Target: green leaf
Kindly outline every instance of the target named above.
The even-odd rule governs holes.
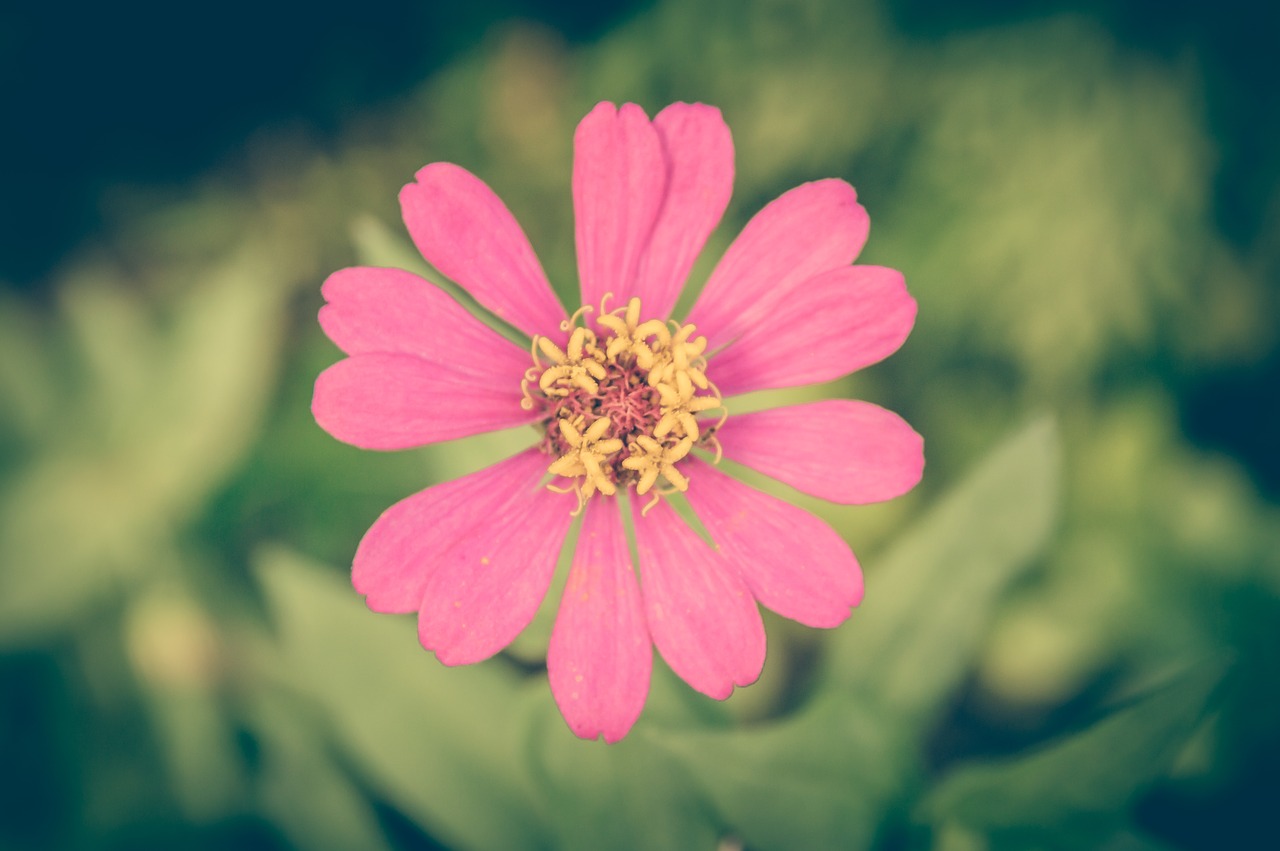
[[[1026,756],[959,768],[947,776],[923,804],[920,811],[923,818],[936,823],[957,823],[982,831],[1059,831],[1068,829],[1091,837],[1091,845],[1125,821],[1127,806],[1137,793],[1166,771],[1204,713],[1211,693],[1222,677],[1221,665],[1207,662],[1194,667],[1081,732]]]
[[[381,220],[366,214],[353,218],[349,229],[359,262],[365,265],[403,269],[432,280],[436,278],[429,266],[401,229],[394,231]]]
[[[577,739],[569,730],[548,699],[534,707],[530,739],[530,760],[540,789],[546,797],[554,840],[551,846],[564,849],[649,848],[696,851],[715,848],[722,832],[712,807],[678,759],[657,744],[667,737],[644,718],[626,739],[614,745]]]
[[[261,766],[257,784],[258,798],[275,823],[279,824],[296,847],[308,849],[362,849],[366,851],[382,851],[389,847],[370,804],[347,774],[339,766],[326,742],[321,725],[290,696],[260,688],[249,696],[245,710],[260,751]]]
[[[849,624],[838,629],[817,698],[799,713],[780,721],[742,730],[672,733],[660,739],[702,784],[726,824],[752,848],[867,848],[873,844],[887,813],[904,799],[919,770],[917,756],[924,721],[966,671],[998,597],[1031,562],[1052,528],[1057,488],[1057,442],[1053,424],[1041,420],[1003,445],[903,538],[898,547],[874,568],[867,601]]]
[[[1034,563],[1055,524],[1059,486],[1059,456],[1057,430],[1051,420],[1042,418],[1003,444],[919,522],[906,532],[887,555],[868,566],[866,599],[848,623],[835,632],[824,668],[824,684],[864,696],[885,706],[901,723],[921,727],[968,672],[1002,593]]]
[[[935,851],[1026,851],[1031,848],[1040,851],[1075,851],[1086,848],[1096,851],[1173,851],[1173,847],[1136,832],[1127,826],[1093,825],[1047,831],[1039,829],[1011,830],[988,836],[962,825],[953,822],[942,826],[931,835],[929,847]]]
[[[498,662],[446,669],[419,646],[411,618],[372,614],[344,581],[285,552],[269,552],[260,557],[259,574],[278,626],[282,674],[323,709],[337,742],[369,784],[450,848],[512,849],[544,847],[536,794],[524,766],[526,702],[534,696],[514,670]],[[545,681],[537,682],[537,699],[544,699]]]
[[[47,430],[58,401],[53,357],[48,342],[51,330],[42,316],[11,295],[0,293],[0,437],[16,436],[25,442],[36,442]]]
[[[61,326],[69,328],[76,352],[76,378],[52,392],[71,400],[42,429],[38,450],[0,489],[0,564],[16,568],[0,572],[0,644],[29,641],[72,624],[85,609],[145,576],[177,562],[174,539],[249,450],[275,383],[288,290],[262,283],[280,278],[282,268],[266,243],[249,243],[217,265],[198,271],[171,303],[155,304],[130,291],[122,280],[89,278],[63,289]],[[152,317],[159,306],[171,313],[168,323]],[[45,358],[55,360],[60,351],[52,344]]]
[[[905,745],[884,732],[893,728],[870,714],[869,708],[839,696],[820,700],[784,720],[738,730],[664,734],[659,743],[681,759],[709,795],[730,833],[740,836],[748,847],[761,849],[820,848],[860,849],[872,847],[884,812],[898,792],[901,768],[894,765]]]

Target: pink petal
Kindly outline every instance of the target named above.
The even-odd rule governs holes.
[[[450,163],[433,163],[416,172],[416,182],[405,185],[399,196],[405,225],[423,257],[440,272],[461,286],[493,313],[529,335],[555,333],[566,314],[552,290],[524,232],[506,206],[486,184],[465,169]]]
[[[520,408],[522,398],[518,376],[513,383],[498,384],[477,378],[450,365],[434,364],[411,355],[383,353],[354,355],[336,363],[320,374],[315,385],[311,411],[320,426],[337,439],[365,449],[391,450],[407,448],[533,422],[538,415]]]
[[[642,109],[634,104],[625,104],[618,110],[609,102],[601,102],[579,123],[574,139],[573,195],[574,199],[576,243],[583,305],[599,305],[605,293],[613,293],[613,305],[624,305],[633,294],[639,259],[649,240],[667,186],[666,165],[658,133]]]
[[[500,384],[518,384],[531,360],[528,352],[489,328],[438,287],[410,272],[389,268],[355,267],[336,271],[325,281],[321,292],[328,303],[319,312],[319,322],[330,339],[347,354],[388,353],[410,354],[437,364],[448,364]]]
[[[538,474],[497,483],[507,498],[495,500],[475,525],[443,554],[423,585],[418,628],[420,642],[446,665],[468,664],[484,660],[507,646],[531,621],[548,589],[572,516],[574,497],[555,493],[541,485],[545,465]]]
[[[869,217],[856,199],[854,189],[842,180],[830,179],[803,184],[774,200],[750,220],[716,267],[687,319],[708,337],[711,352],[735,339],[751,326],[765,320],[782,300],[791,296],[798,285],[817,274],[850,264],[860,251],[869,231]]]
[[[918,305],[908,293],[901,273],[883,266],[846,266],[818,275],[795,289],[788,298],[775,304],[768,317],[746,329],[738,339],[712,358],[708,374],[725,396],[751,391],[817,383],[841,377],[885,358],[901,346],[913,327]]]
[[[840,399],[815,402],[729,417],[716,435],[722,445],[725,456],[812,495],[841,504],[864,504],[888,500],[908,492],[920,481],[924,465],[923,440],[899,415],[867,402]]]
[[[665,199],[641,262],[633,292],[641,298],[645,317],[666,319],[674,306],[692,267],[709,236],[719,222],[731,196],[734,176],[734,152],[731,134],[718,109],[702,104],[675,103],[665,108],[654,119],[667,162],[668,182]]]
[[[537,484],[546,472],[548,456],[535,449],[530,449],[472,474],[433,486],[400,501],[385,511],[362,538],[354,558],[352,581],[357,592],[366,596],[366,604],[374,611],[389,613],[417,612],[420,607],[427,576],[438,568],[450,547],[500,510],[510,498],[512,482]]]
[[[580,737],[591,740],[601,735],[611,744],[623,738],[640,715],[648,693],[653,654],[645,620],[639,586],[634,572],[617,499],[596,497],[587,504],[574,558],[548,648],[547,667],[551,690],[569,727]]]
[[[795,506],[754,489],[731,478],[694,457],[686,461],[690,484],[687,494],[695,512],[726,559],[741,573],[752,593],[765,606],[783,616],[812,627],[833,627],[844,621],[863,596],[861,569],[847,544],[822,520]]]
[[[758,679],[765,657],[765,634],[757,606],[744,581],[725,559],[697,535],[662,499],[643,517],[637,499],[631,503],[648,625],[655,644],[670,667],[693,688],[718,700],[728,697],[735,685],[746,685]]]

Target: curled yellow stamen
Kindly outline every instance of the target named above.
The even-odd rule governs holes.
[[[521,381],[521,388],[522,394],[521,407],[525,410],[533,410],[535,403],[531,392],[529,386],[535,379],[539,371],[538,367],[531,367],[525,371]]]
[[[715,455],[712,463],[718,465],[723,458],[723,452],[722,445],[718,438],[715,434],[710,434],[707,438],[707,442],[713,446]]]
[[[563,347],[547,337],[534,336],[530,352],[533,365],[521,378],[522,404],[526,409],[545,411],[548,433],[543,447],[554,457],[547,472],[570,481],[572,489],[551,483],[549,489],[578,495],[577,514],[594,494],[614,495],[621,489],[634,487],[637,496],[652,495],[643,515],[663,495],[686,491],[690,484],[680,465],[694,447],[703,446],[720,460],[723,450],[714,432],[725,419],[713,426],[699,425],[698,416],[724,405],[718,390],[706,377],[707,337],[696,335],[695,325],[657,319],[644,320],[640,298],[609,310],[611,292],[602,298],[595,322],[575,325],[589,310],[579,308],[560,328],[569,333]]]
[[[595,309],[589,305],[583,305],[571,314],[569,318],[560,322],[559,326],[560,330],[567,332],[574,328],[578,319],[588,313],[592,312]]]

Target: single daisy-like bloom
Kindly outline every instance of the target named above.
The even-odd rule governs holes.
[[[640,106],[600,103],[580,122],[575,135],[572,185],[582,306],[570,313],[560,304],[515,217],[485,183],[455,164],[430,163],[399,194],[405,225],[424,258],[486,309],[530,338],[527,350],[491,329],[436,286],[405,270],[362,267],[339,270],[324,282],[320,324],[347,357],[320,374],[311,407],[318,424],[337,439],[367,449],[398,450],[526,424],[537,432],[531,448],[475,473],[428,488],[388,508],[364,536],[354,557],[353,584],[374,612],[417,613],[420,642],[447,666],[479,662],[502,650],[530,623],[549,589],[567,533],[580,516],[577,543],[546,656],[550,688],[569,727],[580,737],[619,741],[639,717],[649,689],[653,647],[691,687],[718,700],[758,678],[766,654],[759,604],[810,627],[832,628],[845,620],[864,593],[859,565],[846,542],[820,518],[730,477],[716,466],[725,457],[822,499],[847,505],[898,497],[918,483],[923,467],[923,440],[898,415],[869,403],[841,398],[735,415],[733,397],[745,392],[826,382],[876,362],[898,349],[913,325],[917,307],[898,271],[853,263],[868,236],[869,218],[848,183],[830,178],[801,185],[763,207],[728,248],[686,318],[670,317],[689,272],[730,199],[734,170],[732,137],[717,108],[675,103],[650,120]],[[703,529],[694,529],[671,503],[684,501]]]

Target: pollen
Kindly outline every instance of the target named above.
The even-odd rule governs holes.
[[[607,294],[593,323],[585,319],[593,308],[581,308],[560,329],[570,334],[563,349],[547,337],[535,336],[530,349],[533,362],[522,383],[524,408],[542,412],[543,451],[553,457],[547,471],[557,478],[547,487],[578,494],[579,510],[597,493],[612,497],[620,490],[634,489],[637,495],[688,490],[689,480],[679,467],[693,449],[707,450],[717,462],[721,451],[715,433],[727,415],[721,395],[706,375],[706,337],[697,335],[693,325],[644,317],[640,298],[631,298],[625,305],[609,310]],[[698,416],[720,409],[719,420],[707,426]]]

